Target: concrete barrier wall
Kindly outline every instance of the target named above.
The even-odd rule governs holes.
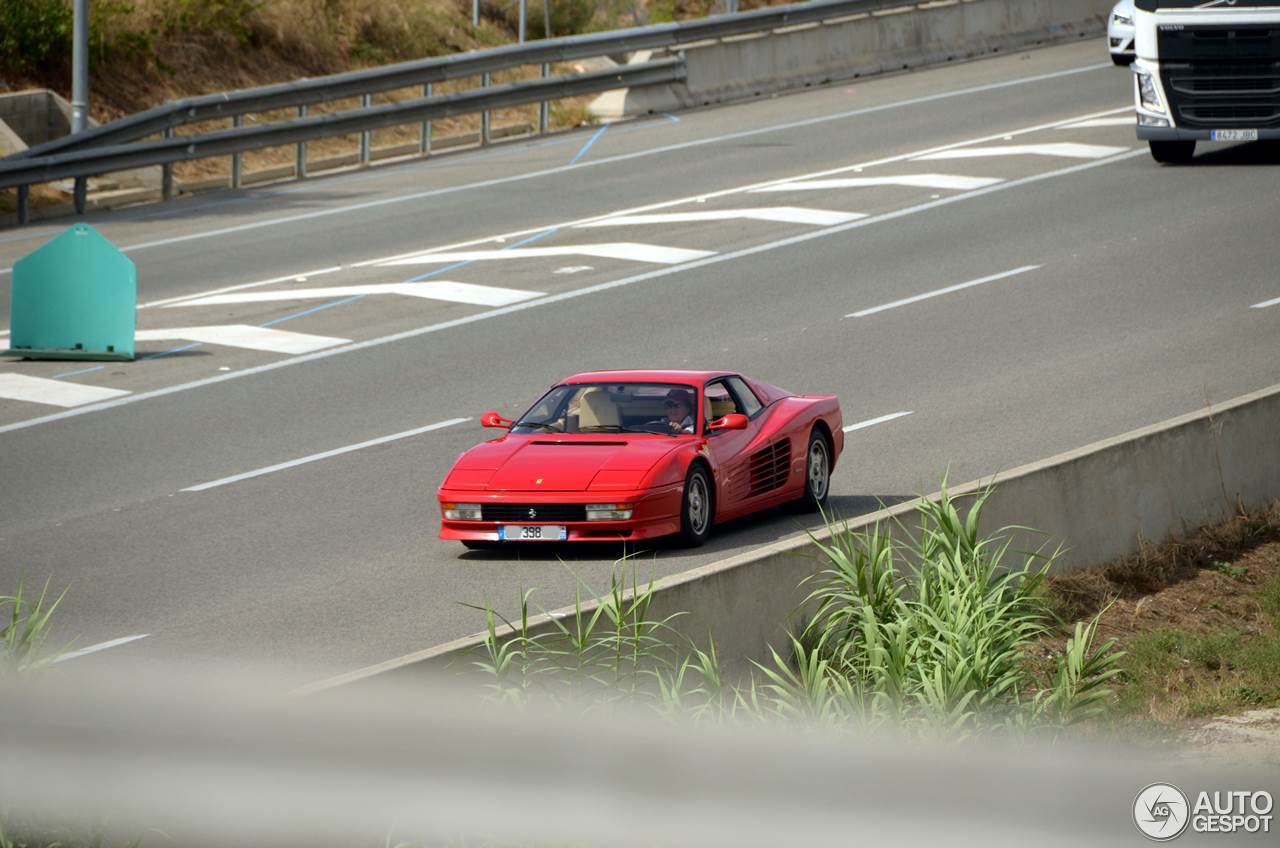
[[[601,117],[647,114],[716,103],[861,76],[1021,49],[1038,44],[1102,35],[1113,0],[938,0],[787,29],[690,46],[680,50],[686,56],[688,77],[685,83],[605,93],[592,104],[591,111]],[[1107,58],[1100,42],[1099,62]]]
[[[1280,384],[1240,398],[957,487],[952,494],[974,494],[994,485],[994,491],[983,510],[983,528],[1019,525],[1047,533],[1019,540],[1024,551],[1059,542],[1068,547],[1056,566],[1063,572],[1134,553],[1143,541],[1158,542],[1227,517],[1241,507],[1255,510],[1280,495]],[[797,534],[781,541],[659,581],[652,608],[656,618],[682,612],[675,626],[688,637],[703,644],[710,634],[726,664],[766,658],[770,647],[783,648],[808,590],[800,584],[824,567],[808,534]],[[474,635],[305,688],[311,693],[391,673],[415,673],[434,668],[466,666],[483,646],[484,638]],[[912,501],[850,521],[851,530],[896,520],[912,527],[916,502]],[[533,621],[535,632],[546,632],[553,625],[542,615]]]

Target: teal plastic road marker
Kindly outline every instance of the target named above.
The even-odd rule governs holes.
[[[37,359],[78,360],[133,360],[137,302],[136,269],[133,262],[91,226],[78,223],[13,265],[9,350],[0,354]]]

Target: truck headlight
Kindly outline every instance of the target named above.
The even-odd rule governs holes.
[[[1147,109],[1158,112],[1165,112],[1164,108],[1152,75],[1146,73],[1138,72],[1136,76],[1140,104]]]
[[[441,504],[445,520],[457,521],[462,520],[477,521],[481,520],[481,504],[445,502]]]
[[[1124,26],[1132,26],[1133,22],[1132,18],[1124,16],[1120,14],[1113,14],[1112,19],[1112,23]]]
[[[601,504],[586,504],[586,521],[625,521],[631,519],[633,513],[634,503],[603,503]]]

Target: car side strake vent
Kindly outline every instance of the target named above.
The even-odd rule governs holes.
[[[749,461],[750,487],[750,497],[784,486],[790,470],[791,439],[782,439],[753,454]]]

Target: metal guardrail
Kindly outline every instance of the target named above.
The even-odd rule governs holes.
[[[488,142],[488,118],[490,109],[542,102],[541,130],[546,131],[548,100],[627,86],[675,82],[684,79],[683,60],[668,60],[565,77],[548,77],[550,63],[650,49],[665,48],[807,24],[892,8],[910,8],[916,4],[899,0],[818,0],[696,20],[542,40],[274,85],[177,100],[79,133],[42,144],[0,160],[0,189],[17,186],[19,224],[29,219],[29,185],[69,177],[76,179],[75,198],[77,212],[84,212],[87,177],[151,164],[165,166],[162,195],[167,198],[172,194],[171,162],[231,153],[233,184],[238,186],[239,152],[351,133],[362,133],[361,161],[368,161],[368,131],[422,120],[424,153],[428,150],[430,119],[465,113],[483,112],[481,142]],[[528,65],[541,65],[542,80],[490,87],[491,72]],[[432,83],[478,76],[484,81],[477,91],[430,97]],[[373,108],[372,94],[423,85],[424,98]],[[308,105],[360,96],[363,107],[336,114],[307,117]],[[299,118],[252,127],[241,126],[243,115],[295,108]],[[183,136],[173,133],[178,126],[229,118],[235,123],[231,130]],[[305,153],[299,148],[298,174],[305,173]],[[141,140],[162,133],[161,141]]]
[[[379,129],[391,126],[631,86],[679,82],[686,76],[683,58],[668,59],[570,76],[516,83],[257,126],[211,132],[195,136],[176,136],[159,140],[87,148],[52,155],[0,160],[0,188],[5,188],[248,151]]]

